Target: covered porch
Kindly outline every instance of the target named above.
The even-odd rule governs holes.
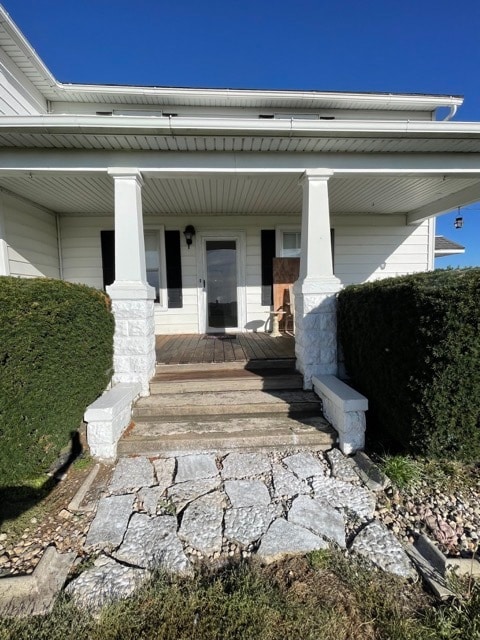
[[[343,285],[433,268],[434,223],[428,219],[448,209],[480,199],[480,168],[474,154],[457,154],[453,168],[448,140],[438,153],[377,153],[390,149],[385,139],[375,153],[297,153],[290,151],[260,155],[254,153],[164,154],[143,151],[101,153],[84,150],[18,149],[15,153],[0,151],[0,186],[5,204],[0,212],[1,262],[7,275],[48,275],[103,288],[106,283],[102,233],[113,232],[114,281],[108,288],[116,320],[114,382],[140,383],[145,396],[156,364],[155,338],[162,335],[166,346],[170,334],[183,334],[183,343],[170,343],[172,358],[180,360],[241,361],[279,355],[263,332],[270,330],[272,306],[265,274],[272,259],[291,249],[286,241],[296,239],[300,265],[295,291],[295,336],[283,357],[291,357],[293,343],[298,368],[308,389],[314,376],[337,373],[336,296]],[[214,276],[209,270],[209,252],[223,242],[233,254],[237,293],[235,321],[222,329],[206,312],[221,296],[208,298]],[[46,219],[42,250],[33,220]],[[236,337],[203,338],[204,333],[223,331]],[[48,239],[50,271],[42,268]],[[189,245],[183,234],[189,226],[196,231]],[[412,149],[419,151],[421,140],[411,140]],[[17,232],[20,222],[24,236],[29,234],[29,244]],[[149,263],[154,252],[159,260]],[[153,288],[149,273],[156,278]]]
[[[253,333],[223,334],[202,334],[198,335],[186,334],[156,336],[156,359],[157,365],[164,364],[236,363],[242,363],[246,366],[251,362],[261,363],[270,360],[282,360],[286,361],[295,359],[295,341],[293,336],[287,334],[274,338],[265,332]]]

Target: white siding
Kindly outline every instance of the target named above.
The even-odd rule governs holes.
[[[114,229],[114,220],[113,216],[67,216],[61,217],[60,222],[63,265],[63,277],[66,281],[86,284],[101,289],[103,288],[103,280],[100,230]]]
[[[46,113],[47,109],[47,104],[45,99],[16,65],[8,56],[3,49],[0,49],[0,115],[28,115],[42,113]]]
[[[403,216],[366,216],[362,217],[348,216],[334,218],[332,222],[335,232],[335,275],[345,284],[359,283],[399,275],[428,270],[431,266],[429,258],[429,225],[428,220],[419,225],[405,225]]]
[[[332,216],[332,225],[335,229],[335,273],[345,285],[429,269],[429,223],[407,226],[404,216],[349,216]],[[300,227],[300,216],[198,216],[145,216],[145,227],[151,228],[162,225],[168,230],[183,230],[187,224],[193,224],[197,232],[243,230],[246,235],[246,265],[245,270],[247,315],[246,330],[264,330],[268,324],[270,307],[261,306],[261,230],[296,225]],[[64,278],[69,281],[82,283],[101,288],[103,283],[101,254],[100,233],[101,229],[113,229],[114,223],[113,216],[68,216],[61,217],[61,230]],[[166,310],[156,307],[155,320],[157,334],[179,333],[198,333],[198,311],[197,236],[189,250],[181,234],[181,247],[183,290],[183,308]]]
[[[55,215],[47,212],[32,205],[2,193],[1,204],[3,214],[10,274],[14,276],[27,277],[44,277],[59,278],[59,265],[56,220]]]
[[[302,119],[302,115],[330,117],[340,120],[392,120],[425,121],[432,120],[432,113],[427,111],[386,110],[358,109],[328,109],[319,107],[314,109],[304,108],[246,107],[238,107],[232,106],[216,107],[188,106],[172,104],[161,104],[161,99],[158,104],[147,105],[140,102],[127,104],[102,102],[98,103],[67,102],[53,101],[51,105],[51,112],[57,114],[90,114],[116,112],[116,115],[128,115],[130,110],[132,115],[151,115],[157,117],[163,113],[191,117],[236,117],[257,119],[261,115],[269,114],[274,115],[278,118],[295,116],[297,113],[297,118]]]
[[[258,217],[217,216],[213,217],[201,216],[178,217],[146,216],[144,226],[150,228],[164,224],[166,230],[183,230],[187,224],[194,224],[197,233],[213,230],[246,230],[246,273],[247,329],[264,328],[269,318],[270,307],[262,307],[261,302],[261,268],[260,235],[261,229],[274,229],[277,224],[282,225],[295,223],[297,216]],[[113,216],[65,216],[61,218],[61,231],[64,279],[73,282],[81,282],[99,288],[103,287],[100,235],[101,229],[113,229],[114,221]],[[182,274],[183,286],[183,307],[179,309],[163,309],[157,307],[155,313],[156,330],[157,334],[172,333],[198,333],[198,292],[196,239],[188,250],[182,234],[181,241]]]

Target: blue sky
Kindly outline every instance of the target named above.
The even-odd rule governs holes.
[[[157,0],[0,0],[55,76],[63,82],[73,82],[175,86],[437,93],[464,95],[465,101],[454,120],[480,120],[480,0],[474,0],[380,0],[299,0],[295,2],[255,0],[184,0],[177,2]],[[462,211],[464,228],[456,231],[452,225],[457,212],[437,218],[437,231],[466,246],[466,255],[438,260],[438,266],[480,265],[480,203]]]

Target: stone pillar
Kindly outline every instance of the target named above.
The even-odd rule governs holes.
[[[143,184],[142,176],[137,170],[120,168],[107,171],[114,181],[115,203],[115,282],[106,289],[112,300],[112,308],[115,318],[114,355],[114,367],[113,384],[139,382],[141,386],[141,395],[149,395],[149,382],[154,373],[155,367],[154,289],[146,282],[146,272],[141,189]]]
[[[301,180],[303,191],[300,270],[299,280],[295,283],[295,345],[298,369],[303,373],[305,388],[312,388],[312,376],[337,373],[336,293],[342,288],[340,282],[333,274],[329,202],[328,197],[328,179],[334,173],[328,169],[306,170]]]

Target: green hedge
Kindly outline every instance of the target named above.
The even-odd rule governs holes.
[[[106,296],[97,290],[81,285],[71,284],[56,280],[0,277],[0,486],[18,485],[40,473],[46,471],[79,426],[85,409],[105,388],[111,376],[113,343],[113,319]]]
[[[369,398],[368,429],[378,443],[417,454],[442,457],[450,456],[465,460],[480,460],[480,268],[457,270],[441,270],[348,287],[339,294],[338,315],[339,336],[343,349],[346,368],[355,387]]]

